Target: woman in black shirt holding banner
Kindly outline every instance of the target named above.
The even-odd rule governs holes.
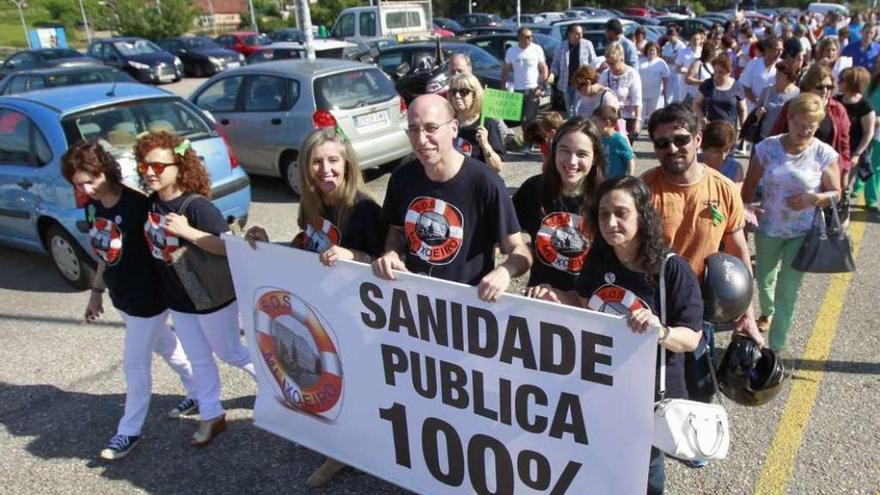
[[[544,165],[542,173],[526,180],[512,198],[520,225],[530,236],[535,260],[529,273],[528,294],[534,293],[539,285],[544,284],[559,290],[567,291],[573,289],[575,278],[582,268],[590,247],[590,238],[586,233],[583,214],[586,203],[593,198],[598,187],[604,181],[605,158],[599,132],[589,119],[573,118],[559,128],[553,140],[549,158]]]
[[[149,198],[147,219],[143,228],[162,282],[161,288],[171,312],[177,334],[192,363],[201,422],[190,443],[198,448],[209,444],[215,436],[226,429],[225,413],[220,403],[220,380],[214,354],[227,363],[241,368],[255,378],[254,368],[249,352],[241,343],[238,310],[234,292],[220,300],[203,294],[211,294],[213,287],[204,287],[210,283],[196,281],[193,264],[182,264],[180,258],[193,251],[193,257],[203,260],[211,259],[209,255],[225,257],[225,242],[218,236],[229,230],[226,220],[210,200],[210,177],[188,140],[166,132],[156,132],[140,138],[135,147],[138,171],[146,188],[152,192]],[[199,275],[216,276],[219,270],[228,270],[228,264],[212,268],[213,273]]]
[[[117,433],[100,453],[101,459],[114,460],[124,458],[140,441],[142,427],[147,414],[151,396],[151,372],[153,351],[161,355],[180,377],[187,392],[187,398],[171,411],[170,416],[178,416],[189,409],[195,394],[195,387],[191,365],[177,338],[167,325],[168,311],[161,293],[161,282],[152,262],[142,230],[147,214],[147,198],[140,192],[125,186],[122,182],[120,166],[99,143],[80,142],[70,148],[62,159],[61,169],[64,176],[80,192],[90,197],[85,209],[91,247],[98,260],[98,268],[91,285],[91,294],[85,313],[85,321],[94,321],[103,314],[103,292],[108,288],[112,303],[122,316],[126,327],[123,354],[123,367],[126,383],[126,397],[124,413],[118,424]]]
[[[381,208],[366,192],[358,160],[350,143],[339,128],[317,129],[305,139],[301,150],[299,166],[300,189],[301,193],[298,223],[301,231],[292,242],[294,247],[317,253],[321,263],[332,267],[337,260],[350,260],[369,263],[384,250],[385,229],[380,219]],[[325,484],[347,465],[328,457],[308,478],[307,484],[316,488]],[[249,228],[245,237],[253,248],[257,248],[256,241],[268,242],[268,235],[262,227],[254,226]]]
[[[667,257],[669,249],[662,239],[660,219],[650,202],[650,190],[640,178],[623,176],[603,182],[597,193],[597,201],[591,204],[587,218],[589,231],[594,233],[594,240],[583,269],[575,284],[575,290],[568,292],[545,288],[535,291],[535,297],[626,317],[633,332],[643,333],[653,328],[659,328],[657,335],[659,347],[666,351],[666,398],[687,398],[682,353],[695,350],[701,338],[703,307],[698,280],[687,262],[677,255]],[[662,452],[652,447],[648,479],[648,494],[663,494],[665,478]],[[660,275],[665,259],[666,325],[660,323]],[[658,356],[655,384],[659,384],[660,361]]]

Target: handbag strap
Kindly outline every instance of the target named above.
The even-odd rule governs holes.
[[[660,286],[660,315],[661,323],[665,326],[667,322],[666,287],[666,271],[667,261],[675,254],[670,252],[665,257],[661,265],[659,284]],[[661,400],[665,399],[666,387],[666,350],[658,344],[661,356],[660,358],[661,364],[659,376],[659,395]]]

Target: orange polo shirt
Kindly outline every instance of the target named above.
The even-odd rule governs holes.
[[[642,177],[652,191],[652,202],[661,219],[664,238],[674,251],[688,261],[698,278],[702,280],[705,258],[712,254],[718,252],[724,236],[736,232],[744,227],[744,214],[742,200],[735,187],[734,183],[709,166],[703,166],[703,176],[697,183],[683,186],[672,183],[668,180],[660,167],[649,170]]]

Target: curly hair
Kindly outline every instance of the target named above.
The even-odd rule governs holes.
[[[577,88],[587,85],[591,85],[598,82],[599,76],[595,68],[589,65],[581,65],[575,72],[572,78],[573,86]]]
[[[663,238],[660,217],[653,206],[650,189],[640,178],[633,176],[621,176],[604,181],[599,187],[595,196],[596,200],[591,203],[586,216],[586,225],[594,238],[589,257],[593,260],[585,263],[584,270],[604,271],[608,261],[615,257],[614,251],[601,234],[600,226],[600,201],[608,194],[616,190],[621,190],[627,193],[633,198],[638,216],[638,231],[636,236],[639,243],[637,259],[649,283],[656,284],[665,257],[670,250]]]
[[[211,180],[207,171],[191,145],[187,147],[182,155],[172,151],[185,141],[178,136],[165,131],[159,131],[149,133],[139,138],[134,148],[136,162],[141,163],[152,150],[158,148],[171,150],[178,170],[178,175],[176,181],[177,187],[184,192],[194,192],[210,199],[211,193]]]
[[[69,182],[73,183],[73,175],[77,172],[85,172],[95,176],[103,174],[107,182],[115,186],[122,185],[122,176],[121,169],[118,163],[103,146],[96,141],[81,141],[71,146],[61,159],[61,171],[64,178]]]
[[[591,120],[578,117],[574,117],[565,122],[557,131],[552,142],[550,154],[543,168],[542,203],[547,204],[553,204],[562,193],[562,178],[556,166],[557,149],[561,140],[567,135],[573,133],[581,133],[589,138],[593,149],[593,159],[591,169],[581,183],[578,194],[582,197],[582,210],[586,210],[591,199],[595,197],[596,190],[605,177],[606,158],[599,131]]]

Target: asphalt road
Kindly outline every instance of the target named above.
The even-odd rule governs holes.
[[[168,420],[163,414],[182,398],[181,389],[170,369],[159,360],[154,361],[153,406],[144,428],[144,440],[126,460],[110,464],[97,460],[97,453],[114,433],[124,402],[121,351],[124,337],[120,318],[111,310],[100,324],[86,325],[79,322],[89,294],[72,292],[55,273],[49,258],[0,246],[0,434],[0,494],[241,493],[310,493],[303,481],[323,457],[252,426],[255,385],[245,373],[221,363],[223,399],[231,428],[206,449],[196,450],[187,442],[197,423],[194,419]],[[880,218],[858,209],[851,229],[857,240],[859,269],[852,277],[807,275],[803,284],[787,356],[794,373],[777,401],[761,408],[746,408],[727,402],[732,440],[729,458],[698,470],[667,460],[668,494],[876,494],[880,488],[880,422],[875,415],[880,408],[880,311],[878,307],[880,252]],[[251,223],[265,227],[274,241],[293,237],[297,205],[279,180],[253,178]],[[349,468],[321,493],[404,493],[399,488]],[[502,176],[512,188],[540,170],[537,154],[512,155]],[[388,170],[368,171],[368,188],[381,201],[388,179]],[[654,165],[645,138],[636,143],[639,172]],[[198,82],[187,80],[167,87],[186,95]],[[718,347],[726,345],[729,335],[720,333]]]

